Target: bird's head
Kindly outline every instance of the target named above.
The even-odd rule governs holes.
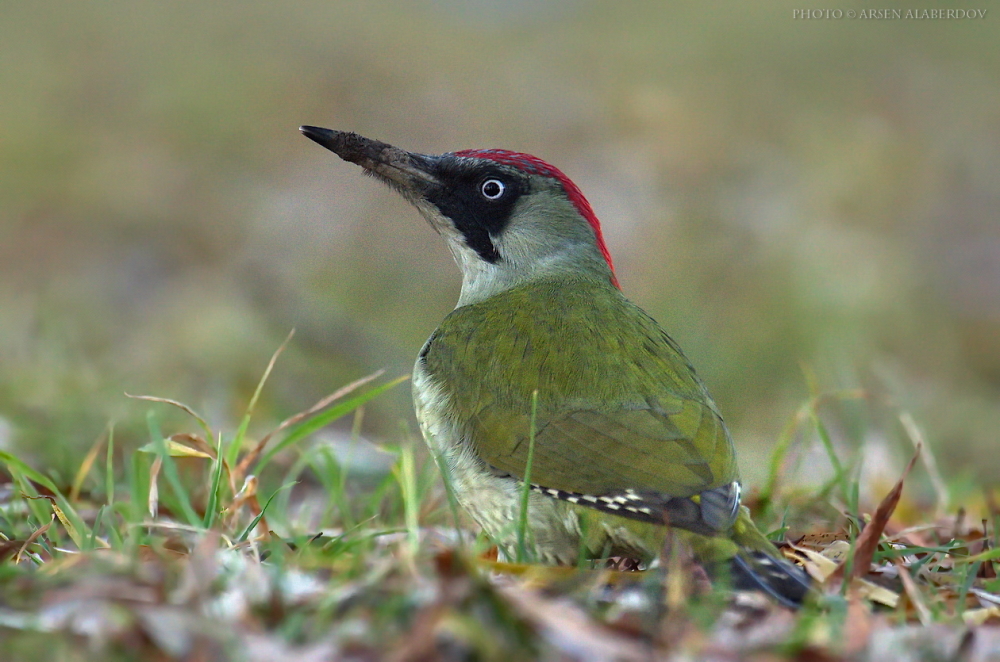
[[[618,286],[598,220],[579,188],[562,172],[538,158],[525,154],[497,149],[467,150],[435,156],[414,153],[352,133],[303,125],[301,133],[388,184],[411,202],[439,233],[444,236],[464,275],[460,305],[470,304],[540,277],[581,277],[601,279]]]

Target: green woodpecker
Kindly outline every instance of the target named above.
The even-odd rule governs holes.
[[[623,556],[648,561],[660,554],[668,529],[685,542],[709,570],[727,566],[736,585],[762,589],[786,604],[799,603],[808,590],[808,580],[755,528],[741,499],[732,439],[713,400],[676,343],[646,313],[621,293],[596,215],[578,187],[558,169],[533,156],[499,149],[469,150],[439,155],[416,154],[353,133],[303,126],[302,134],[391,186],[413,205],[445,239],[464,276],[459,302],[419,351],[413,375],[413,399],[421,430],[461,503],[508,557],[514,553],[528,457],[532,456],[527,524],[530,553],[542,562],[570,564],[583,557]]]

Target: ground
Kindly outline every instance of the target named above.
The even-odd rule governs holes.
[[[611,560],[574,568],[498,562],[494,550],[451,504],[437,471],[416,440],[381,449],[392,461],[384,474],[348,475],[343,456],[309,437],[338,417],[359,413],[365,402],[401,382],[374,375],[349,385],[264,435],[251,439],[252,414],[266,374],[235,433],[227,440],[185,404],[146,396],[151,443],[126,457],[115,449],[113,428],[97,440],[73,479],[63,484],[3,451],[0,635],[5,660],[523,660],[886,660],[1000,660],[1000,582],[997,578],[996,504],[986,498],[987,519],[980,520],[942,501],[925,511],[903,498],[906,478],[914,463],[934,464],[920,441],[902,477],[874,504],[859,503],[860,486],[833,452],[833,443],[818,414],[825,396],[807,402],[776,445],[770,481],[746,500],[761,523],[794,522],[808,534],[783,527],[773,532],[785,555],[804,566],[817,583],[814,597],[799,611],[780,607],[761,594],[732,592],[709,584],[697,563],[680,555],[646,571],[623,571]],[[783,483],[797,427],[810,425],[828,452],[834,475],[824,486],[810,491]],[[157,408],[179,407],[191,415],[191,428],[163,435]]]

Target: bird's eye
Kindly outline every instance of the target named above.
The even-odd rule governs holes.
[[[501,181],[494,178],[484,180],[480,188],[481,194],[486,198],[490,200],[496,200],[502,197],[506,188],[505,184]]]

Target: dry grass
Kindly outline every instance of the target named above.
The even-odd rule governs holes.
[[[812,532],[782,547],[785,554],[805,566],[818,585],[814,600],[795,613],[754,594],[737,594],[693,582],[668,582],[664,569],[627,573],[600,567],[556,568],[489,561],[488,545],[462,529],[461,516],[450,508],[432,463],[419,461],[410,444],[397,447],[394,468],[363,490],[323,446],[298,444],[310,434],[402,380],[388,381],[358,394],[375,376],[344,388],[254,441],[247,436],[258,388],[233,439],[226,440],[186,405],[153,397],[156,406],[180,406],[192,416],[194,430],[163,436],[154,413],[148,415],[152,441],[121,466],[112,431],[97,441],[70,484],[62,486],[10,454],[0,455],[6,470],[2,507],[0,635],[5,660],[487,660],[994,659],[1000,646],[1000,603],[994,505],[989,523],[959,514],[905,523],[893,515],[904,496],[904,478],[921,455],[920,446],[897,485],[872,509],[857,504],[858,487],[833,452],[833,440],[817,414],[826,398],[818,396],[804,406],[777,447],[768,486],[749,501],[763,521],[782,513],[811,513]],[[782,486],[796,427],[813,424],[835,470],[832,481],[809,494]],[[258,479],[283,449],[299,458],[266,490]],[[310,483],[312,492],[329,505],[319,523],[302,515]]]

